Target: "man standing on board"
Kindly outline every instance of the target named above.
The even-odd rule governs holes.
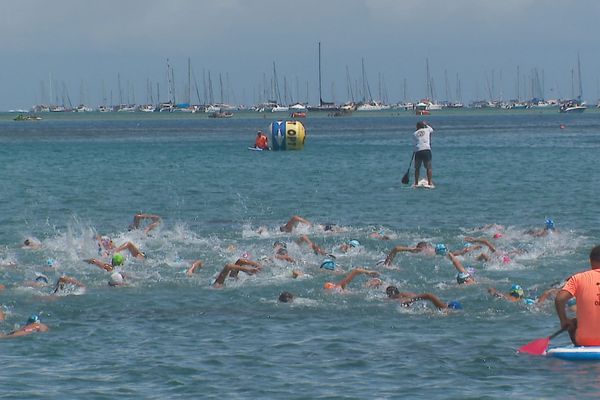
[[[415,172],[415,186],[419,185],[419,177],[421,164],[425,165],[427,176],[428,186],[433,187],[432,176],[432,158],[430,141],[433,130],[425,121],[419,121],[416,125],[417,130],[413,133],[413,137],[415,145],[414,150]]]
[[[600,346],[600,245],[597,245],[591,250],[589,258],[590,260],[591,270],[575,274],[568,279],[567,282],[559,292],[555,299],[555,305],[558,317],[562,328],[567,329],[574,345],[579,346]],[[577,305],[576,318],[568,318],[564,307],[573,296],[577,299]]]

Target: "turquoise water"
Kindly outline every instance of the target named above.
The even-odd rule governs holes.
[[[504,291],[518,282],[531,298],[576,271],[588,269],[587,255],[600,234],[597,203],[600,169],[595,166],[600,142],[600,114],[475,113],[464,111],[427,117],[434,129],[433,152],[435,190],[415,190],[399,184],[411,156],[411,135],[417,117],[407,114],[333,118],[309,116],[304,122],[308,132],[305,150],[298,152],[250,152],[256,129],[265,129],[270,121],[250,113],[223,120],[170,115],[49,115],[41,122],[15,122],[5,115],[0,120],[0,224],[0,281],[8,287],[0,295],[7,317],[0,327],[5,333],[19,326],[35,311],[50,328],[50,332],[0,342],[4,371],[0,380],[4,398],[346,398],[506,398],[596,397],[599,366],[515,354],[516,348],[559,329],[552,302],[530,307],[491,298],[485,289],[492,286]],[[342,272],[359,265],[377,270],[384,282],[408,291],[434,293],[445,301],[460,300],[465,310],[446,315],[421,302],[407,309],[387,300],[383,289],[365,288],[365,277],[357,277],[346,293],[324,293],[322,283],[343,278],[317,268],[324,258],[293,242],[299,233],[283,234],[277,228],[297,213],[316,224],[299,230],[336,257]],[[461,248],[464,236],[491,237],[498,228],[477,229],[487,224],[502,224],[504,236],[494,242],[501,252],[524,250],[505,265],[497,259],[484,264],[467,255],[463,262],[475,268],[478,285],[459,287],[448,259],[399,253],[391,269],[375,265],[395,244],[412,245],[421,240]],[[130,287],[108,288],[108,273],[81,261],[98,255],[95,234],[110,235],[118,244],[130,239],[149,255],[146,261],[127,260],[125,270],[130,276]],[[225,263],[234,261],[246,252],[264,264],[262,273],[228,281],[220,291],[208,286]],[[26,288],[22,282],[34,279],[38,271],[54,280],[64,273],[87,284],[86,292],[49,298],[50,288]],[[164,223],[149,236],[126,229],[136,211],[161,214]],[[274,240],[284,240],[297,265],[268,261]],[[523,231],[543,227],[546,216],[555,220],[559,233],[535,239]],[[184,274],[192,259],[203,259],[207,266],[190,279]],[[32,251],[19,248],[26,236],[38,239],[43,248]],[[361,246],[344,255],[337,247],[346,240],[359,239]],[[296,302],[286,305],[275,301],[283,289],[295,293]],[[392,238],[389,242],[370,238],[370,232],[382,230]],[[324,232],[320,224],[337,224],[338,233]],[[54,271],[44,266],[48,257],[58,261]],[[292,279],[292,268],[305,272],[304,278]],[[565,334],[552,341],[555,345],[568,344]]]

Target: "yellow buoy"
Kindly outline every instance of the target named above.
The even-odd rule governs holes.
[[[306,134],[304,125],[299,121],[275,121],[270,124],[270,128],[272,139],[272,150],[302,150],[305,142]]]

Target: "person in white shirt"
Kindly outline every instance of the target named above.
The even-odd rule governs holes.
[[[433,187],[432,174],[432,169],[431,138],[431,133],[433,132],[433,128],[423,121],[419,121],[416,125],[417,130],[413,134],[414,141],[415,145],[414,150],[415,172],[415,185],[419,184],[419,177],[421,164],[424,164],[426,169],[428,185]]]

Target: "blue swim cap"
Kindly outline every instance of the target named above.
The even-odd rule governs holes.
[[[463,245],[464,248],[468,248],[472,246],[472,243],[467,242],[466,241]]]
[[[334,270],[336,266],[336,262],[330,259],[326,259],[321,265],[320,268],[326,269],[329,270]]]
[[[353,239],[353,240],[348,241],[348,244],[352,247],[356,247],[360,246],[360,242],[357,240]]]
[[[523,302],[527,305],[531,305],[535,304],[535,300],[534,299],[526,298],[522,300],[524,301]]]
[[[509,294],[514,297],[516,297],[520,298],[524,296],[524,292],[521,286],[517,284],[513,284],[511,287]]]
[[[48,258],[46,261],[47,266],[52,267],[54,266],[55,262],[56,261],[52,258]]]
[[[472,276],[468,273],[464,272],[459,272],[456,277],[457,283],[459,284],[463,284]]]
[[[445,255],[449,252],[448,251],[447,247],[443,244],[440,243],[435,245],[435,253],[439,255]]]
[[[38,315],[34,314],[31,314],[28,319],[27,322],[29,324],[39,322],[40,319],[39,319]]]
[[[464,309],[463,308],[462,304],[458,301],[456,300],[450,301],[447,305],[449,309],[458,310]]]
[[[44,281],[42,282],[47,283],[49,282],[47,277],[44,275],[43,274],[40,274],[36,277],[35,281],[37,282]]]
[[[547,218],[545,221],[546,229],[550,230],[554,230],[555,229],[555,225],[553,220],[551,218]]]

